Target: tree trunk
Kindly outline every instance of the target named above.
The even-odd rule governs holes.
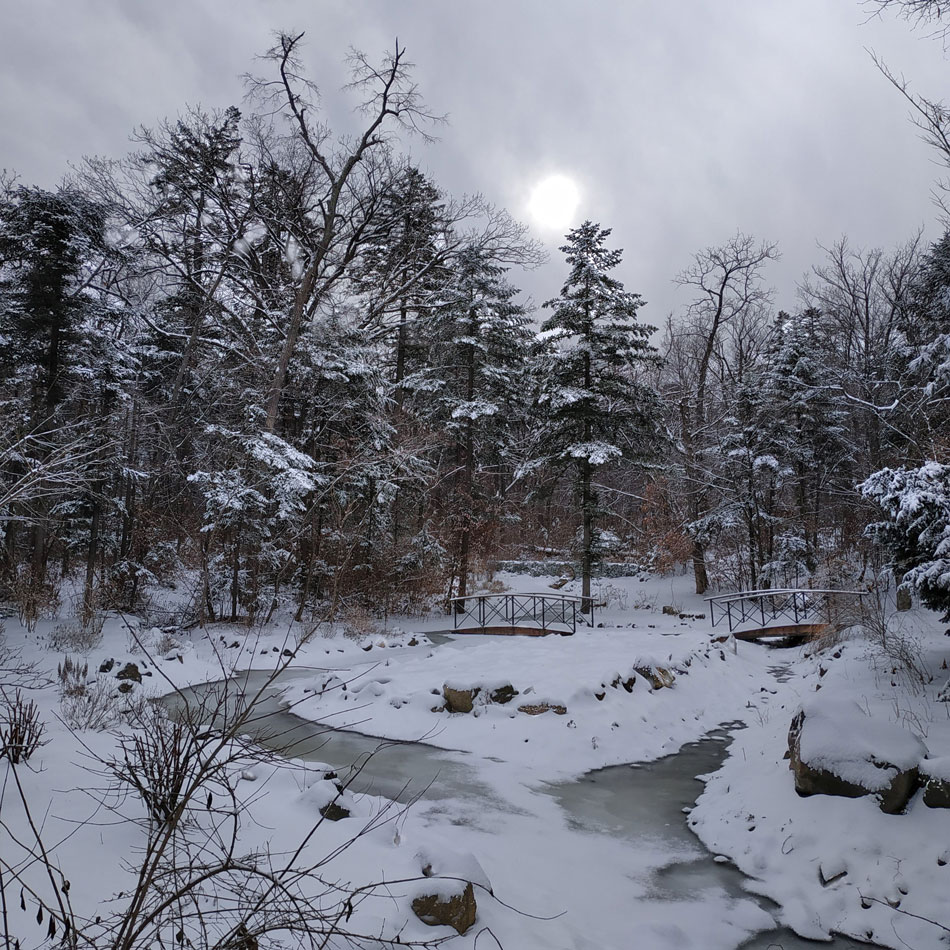
[[[591,579],[593,559],[593,533],[594,511],[593,495],[591,489],[591,466],[588,460],[584,459],[581,466],[582,498],[582,566],[582,598],[581,613],[591,613]]]
[[[702,495],[697,474],[697,466],[695,458],[695,449],[688,400],[684,399],[680,402],[680,410],[685,458],[684,457],[689,516],[694,525],[703,515]],[[691,557],[696,595],[705,594],[709,585],[705,559],[705,546],[697,537],[692,540]]]
[[[82,621],[84,627],[91,621],[95,608],[95,569],[99,551],[100,518],[101,506],[97,499],[93,503],[90,531],[90,539],[87,554]]]

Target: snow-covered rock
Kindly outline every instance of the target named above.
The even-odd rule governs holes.
[[[870,719],[856,702],[817,697],[802,706],[792,720],[788,736],[790,767],[795,777],[795,789],[801,795],[825,794],[854,798],[872,794],[879,796],[881,811],[895,813],[903,809],[918,786],[918,767],[927,753],[926,745],[916,735],[894,724]]]
[[[950,756],[924,760],[921,764],[921,775],[924,786],[922,798],[925,805],[934,808],[950,808]]]

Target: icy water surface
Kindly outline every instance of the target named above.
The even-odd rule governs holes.
[[[746,877],[729,862],[719,863],[686,825],[687,813],[703,789],[697,777],[716,771],[723,762],[729,742],[729,730],[742,724],[728,724],[697,742],[685,744],[678,753],[648,763],[607,767],[569,782],[553,784],[547,789],[570,817],[571,824],[580,829],[628,838],[633,842],[653,838],[669,850],[672,860],[652,875],[650,896],[657,900],[674,901],[695,900],[698,894],[724,894],[733,900],[754,900],[770,912],[776,908],[769,900],[750,894],[743,886]],[[805,940],[784,929],[760,933],[738,946],[740,950],[816,950],[819,946],[837,950],[867,949],[876,946],[840,937],[823,943]]]
[[[690,913],[698,901],[752,901],[771,913],[774,904],[743,889],[744,875],[727,862],[719,863],[686,825],[687,812],[703,789],[696,777],[718,770],[724,760],[729,740],[728,730],[741,724],[724,724],[723,728],[697,742],[686,744],[678,753],[653,762],[605,768],[570,781],[541,786],[534,791],[554,800],[563,812],[571,829],[613,843],[617,838],[649,846],[666,855],[662,865],[651,873],[646,899],[683,904],[684,913]],[[278,687],[271,687],[259,702],[252,733],[257,741],[289,757],[323,763],[335,769],[355,792],[372,794],[405,803],[421,798],[427,802],[445,802],[447,808],[471,806],[483,815],[510,816],[525,811],[504,798],[484,777],[492,761],[415,742],[388,743],[353,731],[338,730],[299,717],[285,707]],[[823,947],[835,950],[873,947],[842,938],[822,943],[808,942],[783,929],[760,933],[737,946],[736,950],[803,950]],[[238,691],[251,698],[266,680],[266,672],[241,674]],[[209,684],[181,693],[191,703],[221,684]],[[294,670],[281,678],[281,686],[309,673]],[[183,700],[168,698],[173,707]]]

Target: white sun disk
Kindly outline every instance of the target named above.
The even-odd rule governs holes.
[[[528,206],[529,213],[539,225],[549,228],[565,228],[572,224],[575,213],[580,201],[579,189],[573,180],[566,176],[558,174],[547,177],[536,185],[532,191]]]

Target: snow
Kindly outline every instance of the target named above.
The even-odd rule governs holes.
[[[922,773],[928,776],[944,782],[950,782],[950,756],[944,756],[936,758],[928,758],[920,763]]]
[[[847,781],[875,791],[887,788],[899,770],[904,771],[918,766],[927,753],[927,748],[917,736],[895,724],[872,719],[854,700],[829,696],[826,690],[804,703],[801,708],[805,715],[800,747],[802,760],[813,767],[827,770]]]
[[[923,917],[948,925],[945,896],[950,879],[946,811],[924,807],[919,793],[903,815],[884,815],[873,798],[797,797],[785,755],[789,724],[797,709],[806,709],[808,755],[863,762],[868,750],[902,767],[918,759],[929,774],[950,775],[950,722],[944,705],[933,702],[948,644],[934,615],[916,612],[903,633],[920,646],[919,667],[937,676],[922,684],[858,638],[824,649],[773,651],[756,644],[719,640],[707,620],[662,614],[661,604],[675,604],[685,616],[707,612],[684,577],[615,578],[600,587],[595,623],[570,637],[458,636],[438,645],[425,636],[451,626],[446,616],[391,619],[385,632],[357,642],[329,626],[305,640],[303,628],[286,618],[261,631],[223,623],[180,637],[180,646],[152,660],[134,644],[128,626],[150,651],[163,639],[160,631],[108,619],[101,644],[88,654],[91,679],[114,682],[96,671],[104,658],[136,662],[148,674],[139,690],[152,695],[218,678],[232,669],[272,670],[288,648],[296,653],[278,698],[294,715],[388,740],[423,740],[431,749],[434,777],[419,776],[398,805],[378,794],[339,791],[320,752],[288,769],[263,761],[237,761],[238,793],[248,809],[241,845],[279,855],[319,822],[307,847],[317,856],[335,855],[327,868],[333,881],[396,881],[357,907],[354,919],[365,932],[401,928],[401,941],[438,936],[410,913],[410,898],[433,883],[419,878],[426,866],[443,883],[459,878],[476,882],[477,926],[451,945],[471,950],[480,929],[488,926],[505,947],[524,949],[629,947],[631,939],[650,948],[736,948],[753,933],[780,923],[818,940],[836,931],[891,947],[938,948],[946,932]],[[705,853],[684,829],[669,842],[660,830],[578,823],[551,793],[552,783],[570,782],[593,769],[667,756],[723,723],[739,723],[723,767],[704,778],[705,788],[684,820],[709,849],[747,874],[746,891],[730,892],[718,883],[679,886],[674,898],[663,896],[658,876]],[[116,748],[114,733],[87,731],[74,736],[60,720],[57,690],[34,692],[47,726],[47,742],[18,774],[70,880],[74,905],[89,909],[130,886],[125,861],[135,852],[137,830],[130,821],[102,824],[94,789],[102,782],[83,769],[91,754],[107,755]],[[62,656],[45,649],[52,622],[40,623],[32,634],[9,619],[6,640],[53,673]],[[473,714],[451,714],[442,709],[443,685],[481,689]],[[552,578],[496,575],[513,590],[544,592]],[[673,687],[653,689],[635,667],[670,670]],[[4,822],[23,831],[20,807],[8,790],[2,804]],[[396,784],[414,746],[388,749]],[[339,821],[320,820],[319,810],[335,799],[352,813]],[[490,693],[506,684],[519,691],[508,704],[490,703]],[[519,705],[566,706],[565,714],[518,712]],[[94,854],[96,874],[83,873]]]

